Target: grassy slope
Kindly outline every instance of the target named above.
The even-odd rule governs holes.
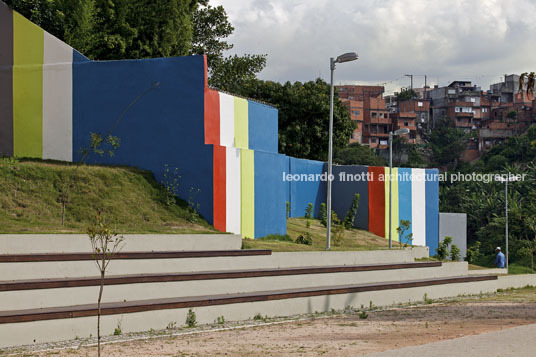
[[[305,218],[290,218],[287,222],[287,234],[294,240],[300,235],[308,231],[311,235],[313,242],[312,246],[283,241],[263,240],[251,240],[247,239],[243,240],[243,249],[270,249],[276,252],[281,251],[320,251],[325,250],[326,242],[326,228],[320,224],[320,220],[311,220],[311,226],[307,228]],[[369,232],[357,229],[353,229],[345,232],[345,238],[342,246],[336,247],[332,245],[331,250],[338,251],[383,249],[388,247],[388,241]],[[398,243],[393,241],[393,247],[398,249]]]
[[[69,178],[75,166],[70,164],[46,161],[17,161],[6,159],[0,159],[0,233],[16,233],[85,232],[89,222],[99,209],[120,233],[191,233],[214,232],[213,228],[200,218],[195,224],[188,221],[193,219],[185,202],[181,201],[177,205],[167,206],[164,202],[164,190],[154,179],[150,172],[128,167],[83,166],[77,171],[66,212],[66,225],[61,227],[61,205],[59,199],[59,190]]]

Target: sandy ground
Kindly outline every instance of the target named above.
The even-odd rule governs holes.
[[[285,355],[308,356],[324,355],[331,356],[357,356],[452,339],[536,323],[536,289],[523,289],[485,297],[464,299],[404,308],[393,308],[376,311],[369,311],[366,319],[360,318],[359,313],[343,313],[275,324],[270,324],[247,328],[163,337],[104,345],[103,356],[210,356],[214,355],[237,356]],[[92,356],[96,355],[96,347],[83,347],[79,349],[53,350],[29,355]]]

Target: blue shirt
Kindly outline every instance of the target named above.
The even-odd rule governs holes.
[[[498,268],[504,268],[505,266],[505,255],[501,252],[499,252],[496,257],[495,262],[495,263]]]

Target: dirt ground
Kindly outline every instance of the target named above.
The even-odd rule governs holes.
[[[419,306],[391,308],[369,311],[366,319],[359,312],[335,314],[328,316],[320,316],[281,323],[267,324],[253,327],[156,338],[110,344],[104,345],[103,356],[209,356],[214,355],[237,356],[285,355],[308,356],[324,355],[329,356],[357,356],[394,349],[489,332],[521,325],[536,323],[536,289],[528,288],[503,292],[489,296],[465,298],[442,302],[425,303]],[[42,356],[58,355],[63,356],[96,356],[96,347],[83,347],[79,349],[55,350],[38,353]]]

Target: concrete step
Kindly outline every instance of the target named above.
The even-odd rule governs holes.
[[[236,250],[241,248],[241,236],[233,234],[124,234],[124,250],[133,251],[145,251],[149,249],[157,251],[200,250]],[[79,252],[89,251],[91,247],[87,234],[0,234],[0,254],[56,253]]]
[[[415,258],[428,253],[423,249],[407,250],[354,251],[344,252],[293,252],[273,253],[269,255],[225,256],[155,259],[125,259],[115,260],[110,264],[108,274],[115,275],[164,273],[171,272],[185,272],[231,270],[260,269],[321,266],[401,263],[414,262]],[[22,254],[17,262],[13,262],[12,255],[0,255],[5,263],[0,263],[0,276],[8,280],[58,278],[94,276],[96,272],[95,263],[89,260],[67,261],[20,261]],[[52,259],[54,255],[50,254],[47,259]],[[90,253],[83,253],[87,259]],[[28,260],[36,260],[39,258],[28,258]]]
[[[497,276],[460,276],[441,278],[397,281],[378,283],[335,285],[229,294],[164,298],[106,303],[102,305],[104,335],[112,332],[119,323],[123,332],[130,332],[146,330],[151,328],[162,329],[172,322],[183,324],[188,309],[195,308],[199,324],[213,321],[220,316],[224,316],[226,320],[244,320],[252,317],[256,314],[275,316],[341,309],[347,306],[356,306],[373,304],[378,306],[403,302],[422,300],[425,292],[429,298],[452,296],[463,293],[474,293],[492,291],[496,289]],[[42,309],[29,309],[13,311],[0,311],[0,347],[10,346],[85,337],[95,333],[96,303],[71,306],[61,306]]]
[[[336,266],[300,268],[212,271],[189,273],[144,274],[140,275],[108,276],[103,294],[103,302],[138,300],[175,297],[179,295],[199,295],[245,293],[261,289],[272,290],[333,285],[358,284],[389,281],[464,276],[466,272],[466,263],[456,263],[442,264],[438,261],[417,263],[383,264],[348,266]],[[0,282],[0,299],[9,310],[16,309],[45,308],[62,305],[88,304],[94,302],[98,293],[100,281],[98,277],[82,278],[22,280]]]

